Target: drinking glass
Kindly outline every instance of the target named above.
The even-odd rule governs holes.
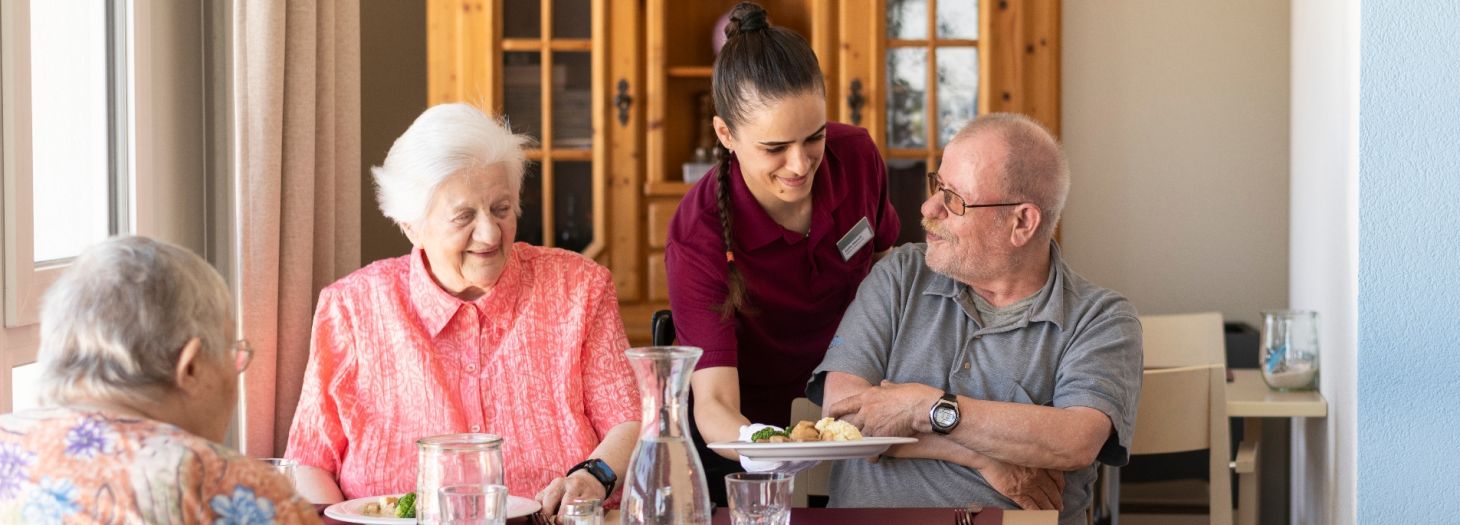
[[[603,519],[604,515],[601,500],[593,499],[577,499],[570,501],[564,502],[558,520],[559,525],[603,525]]]
[[[504,525],[507,514],[507,488],[501,485],[457,484],[442,486],[438,492],[438,496],[440,523],[444,525]]]
[[[505,485],[501,447],[502,440],[499,436],[488,434],[467,433],[428,437],[418,440],[418,473],[416,510],[418,523],[433,524],[441,523],[441,509],[438,502],[440,488],[456,485],[473,485],[481,487]]]
[[[726,475],[726,488],[731,520],[731,525],[787,525],[790,521],[790,502],[793,476],[783,473],[759,472],[745,472]]]
[[[297,462],[288,459],[280,458],[261,458],[260,461],[268,465],[270,469],[275,471],[287,478],[290,482],[291,486],[295,485],[294,471],[297,466]]]
[[[1264,379],[1270,388],[1282,391],[1315,389],[1319,370],[1319,350],[1317,328],[1318,317],[1316,312],[1300,310],[1274,310],[1263,312],[1262,345],[1262,370]]]

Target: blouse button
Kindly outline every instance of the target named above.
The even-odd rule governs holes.
[[[476,364],[472,363],[467,365],[466,368],[469,371],[475,371],[477,368]]]
[[[480,426],[478,425],[472,425],[471,428],[471,432],[475,433],[476,432],[480,432]]]

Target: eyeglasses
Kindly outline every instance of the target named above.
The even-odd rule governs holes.
[[[235,367],[238,374],[244,372],[251,362],[254,352],[249,343],[244,338],[236,341],[233,348],[234,352]]]
[[[968,208],[973,208],[1015,206],[1027,203],[1021,202],[1016,202],[966,205],[962,198],[946,187],[941,184],[941,179],[936,172],[928,172],[927,177],[929,197],[941,191],[943,195],[942,204],[949,213],[954,215],[963,216]]]

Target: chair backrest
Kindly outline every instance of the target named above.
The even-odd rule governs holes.
[[[823,462],[812,468],[797,474],[793,483],[792,507],[806,507],[810,495],[824,496],[829,494],[829,482],[831,462]],[[821,407],[811,402],[808,398],[800,397],[792,401],[790,424],[793,425],[802,420],[817,421],[821,416]]]
[[[1168,368],[1225,363],[1225,340],[1222,315],[1216,312],[1205,313],[1141,316],[1145,368]]]
[[[1209,494],[1210,522],[1215,525],[1226,525],[1232,523],[1229,428],[1225,395],[1226,374],[1221,314],[1213,313],[1146,316],[1141,318],[1146,369],[1144,373],[1131,451],[1135,455],[1209,449]]]
[[[676,336],[672,318],[672,314],[670,310],[659,310],[653,313],[651,321],[651,344],[654,346],[667,346],[673,344]]]

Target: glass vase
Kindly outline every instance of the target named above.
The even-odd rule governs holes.
[[[1317,313],[1312,311],[1290,310],[1263,311],[1262,344],[1262,359],[1261,366],[1264,380],[1270,388],[1282,391],[1310,390],[1315,388],[1319,372],[1319,350],[1317,328]]]
[[[637,380],[641,396],[642,419],[640,436],[628,467],[623,487],[622,522],[627,525],[709,525],[712,509],[703,467],[691,442],[687,416],[689,380],[695,364],[702,352],[700,348],[669,346],[633,348],[626,353]]]

